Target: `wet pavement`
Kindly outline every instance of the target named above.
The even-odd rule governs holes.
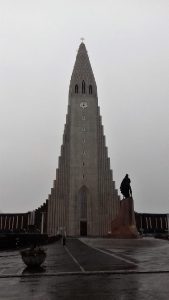
[[[135,299],[168,299],[169,291],[169,242],[161,240],[148,238],[133,240],[99,239],[85,239],[67,239],[65,248],[60,242],[46,246],[47,258],[41,269],[35,271],[31,271],[26,268],[22,261],[18,251],[0,251],[0,300],[7,299],[38,299],[42,300],[55,299],[107,299],[126,299],[130,300]]]

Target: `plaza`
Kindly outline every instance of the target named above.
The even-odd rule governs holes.
[[[31,271],[26,268],[21,259],[19,251],[11,251],[5,252],[1,251],[0,256],[1,263],[0,278],[0,299],[42,299],[116,299],[168,299],[169,288],[168,284],[169,264],[168,266],[169,250],[169,245],[168,241],[150,238],[142,238],[134,240],[90,238],[83,238],[79,239],[73,238],[68,238],[64,247],[60,241],[46,246],[47,257],[45,262],[40,270]]]

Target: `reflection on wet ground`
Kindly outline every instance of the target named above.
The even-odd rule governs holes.
[[[155,239],[123,240],[101,239],[87,239],[68,239],[65,247],[62,246],[60,242],[47,246],[47,259],[41,268],[32,270],[25,268],[18,251],[6,252],[0,252],[0,299],[42,299],[46,300],[51,299],[107,299],[119,299],[121,300],[126,299],[130,300],[135,299],[168,299],[169,289],[168,281],[169,271],[169,242]]]
[[[32,268],[28,267],[24,267],[26,268],[22,271],[22,275],[28,275],[32,274],[33,275],[39,273],[37,274],[41,273],[45,273],[46,272],[46,268],[44,267],[39,266],[39,267]]]
[[[129,300],[137,300],[135,299],[144,300],[144,299],[151,300],[157,299],[159,300],[168,299],[168,294],[169,290],[168,285],[168,276],[156,274],[154,275],[137,275],[132,274],[128,275],[107,275],[101,276],[97,275],[91,276],[64,276],[42,277],[13,278],[12,280],[2,279],[0,285],[6,286],[6,289],[4,288],[0,291],[1,297],[0,299],[15,299],[19,300],[24,299],[24,300],[31,299],[42,300],[68,299],[75,300],[73,299],[101,300],[105,299],[108,300],[112,299]]]

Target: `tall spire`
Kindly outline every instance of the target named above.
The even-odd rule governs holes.
[[[71,78],[69,90],[69,96],[76,94],[76,86],[78,89],[78,94],[82,93],[82,82],[85,82],[86,92],[87,94],[89,91],[89,86],[93,87],[92,88],[92,94],[96,96],[97,96],[97,88],[94,76],[90,62],[86,48],[84,42],[81,42],[78,51]]]
[[[63,138],[63,143],[61,147],[61,153],[54,183],[48,202],[48,234],[52,235],[56,235],[59,229],[64,228],[69,236],[77,236],[81,235],[96,236],[106,236],[111,229],[111,224],[119,209],[119,200],[112,174],[110,167],[110,160],[108,156],[103,127],[101,120],[100,112],[98,104],[96,84],[85,45],[81,42],[77,55],[71,79],[69,93],[69,101]]]

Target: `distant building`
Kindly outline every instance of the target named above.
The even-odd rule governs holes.
[[[27,229],[28,219],[28,213],[7,213],[5,214],[1,213],[0,216],[0,232],[18,232],[23,231]]]
[[[20,233],[29,232],[46,233],[47,231],[47,211],[48,201],[46,201],[42,206],[35,210],[30,212],[24,213],[0,213],[0,233]]]
[[[167,233],[168,232],[169,224],[169,215],[167,214],[163,214],[145,213],[137,213],[136,211],[135,215],[137,230],[141,233],[145,234],[149,233],[150,234],[163,233]]]

